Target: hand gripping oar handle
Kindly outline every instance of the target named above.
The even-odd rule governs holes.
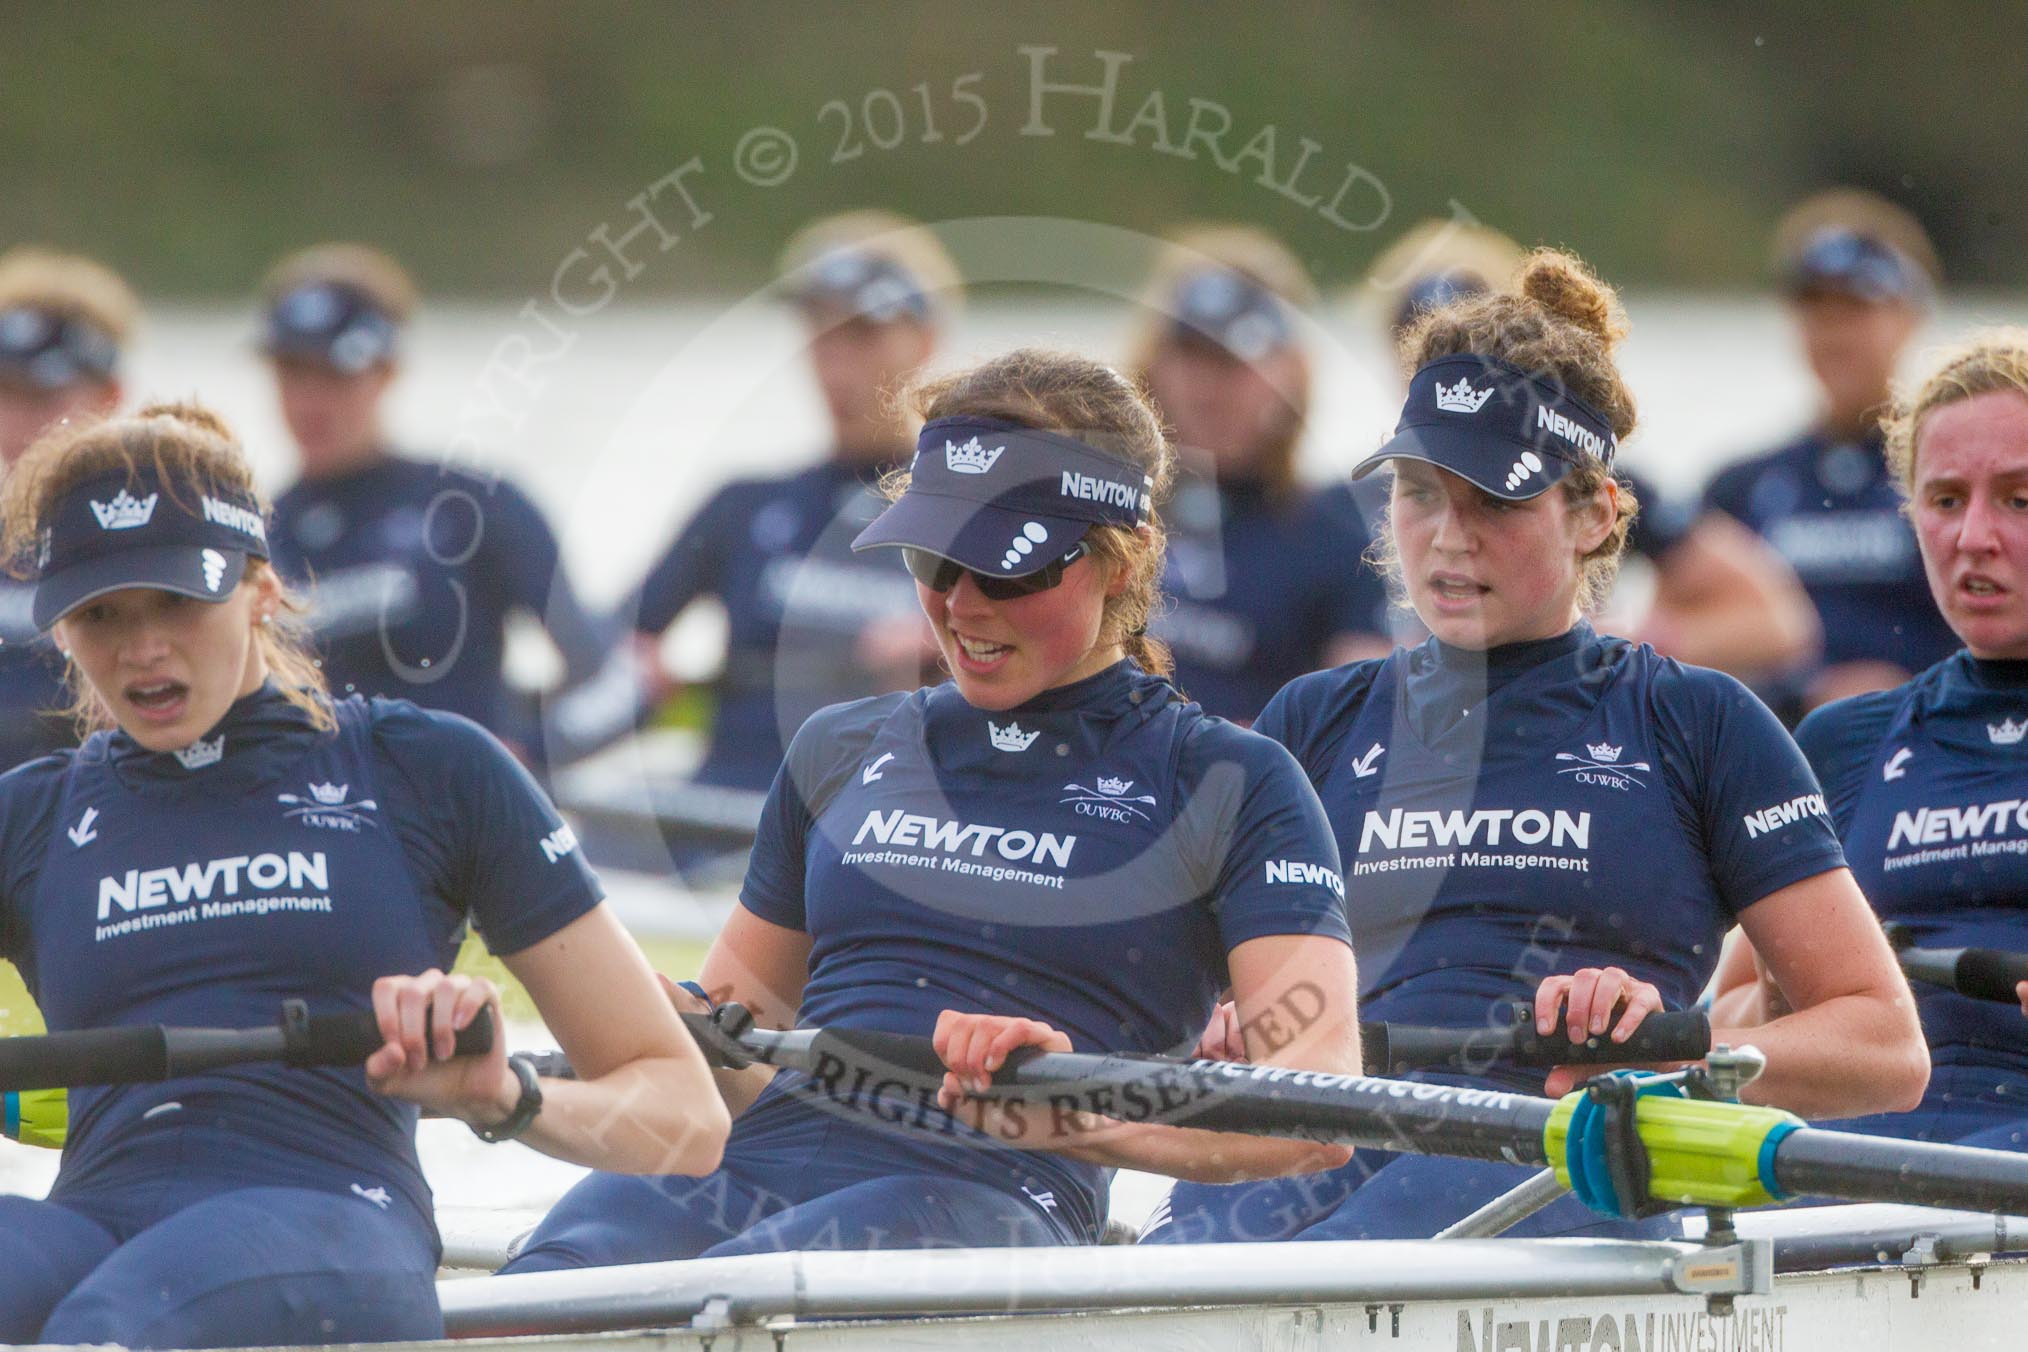
[[[371,1010],[311,1016],[302,1001],[286,1001],[277,1025],[243,1029],[218,1029],[147,1026],[95,1029],[0,1040],[0,1092],[79,1086],[149,1083],[239,1064],[277,1062],[296,1067],[356,1067],[384,1043]],[[456,1055],[479,1055],[490,1051],[495,1033],[490,1009],[482,1009],[472,1023],[457,1034]]]
[[[1555,1100],[1497,1091],[1225,1062],[1072,1053],[1015,1054],[995,1076],[989,1098],[1023,1100],[1063,1114],[1083,1112],[1130,1123],[1151,1122],[1437,1155],[1555,1166],[1568,1184],[1574,1111],[1584,1091]],[[1632,1110],[1656,1199],[1682,1205],[1745,1206],[1803,1194],[2028,1214],[2028,1155],[1874,1137],[1812,1128],[1780,1110],[1732,1103],[1654,1096],[1639,1098]],[[858,1030],[728,1031],[746,1012],[726,1005],[714,1016],[685,1016],[707,1053],[729,1041],[744,1059],[800,1071],[809,1079],[792,1092],[849,1106],[939,1083],[944,1069],[929,1039]]]
[[[1365,1070],[1370,1074],[1389,1074],[1417,1068],[1444,1067],[1479,1072],[1494,1062],[1534,1067],[1609,1064],[1642,1065],[1699,1060],[1711,1049],[1709,1016],[1702,1010],[1664,1011],[1650,1014],[1626,1041],[1615,1043],[1606,1035],[1596,1035],[1576,1044],[1570,1041],[1561,1021],[1548,1036],[1536,1033],[1533,1006],[1516,1002],[1507,1011],[1512,1023],[1475,1028],[1422,1027],[1392,1023],[1362,1023]]]
[[[1970,998],[2007,1004],[2019,1004],[2016,984],[2028,978],[2028,954],[1981,948],[1930,949],[1913,946],[1913,934],[1900,923],[1890,922],[1883,927],[1905,974],[1912,979],[1943,986]]]

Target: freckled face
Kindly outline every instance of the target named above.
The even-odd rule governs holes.
[[[175,750],[191,744],[219,722],[234,701],[258,688],[268,674],[255,633],[256,617],[273,606],[271,573],[245,579],[228,599],[214,603],[152,588],[131,588],[109,593],[74,609],[57,623],[53,632],[122,729],[150,751]]]
[[[1942,614],[1974,655],[1983,658],[2028,658],[2028,398],[2001,390],[1944,405],[1924,417],[1917,433],[1914,489],[1910,507],[1931,591]]]
[[[1481,649],[1562,634],[1577,620],[1582,557],[1611,533],[1613,490],[1609,485],[1597,501],[1607,505],[1574,508],[1558,487],[1523,502],[1508,502],[1480,489],[1462,477],[1423,462],[1396,459],[1390,520],[1408,598],[1425,626],[1440,639],[1460,648]]]

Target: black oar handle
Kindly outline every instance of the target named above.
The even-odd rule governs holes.
[[[1009,1057],[989,1097],[1040,1103],[1049,1111],[1081,1111],[1124,1122],[1151,1122],[1527,1165],[1548,1164],[1544,1130],[1559,1108],[1557,1101],[1498,1090],[1303,1071],[1241,1063],[1040,1052]],[[1772,1142],[1771,1174],[1782,1193],[1832,1196],[1850,1201],[1891,1201],[1983,1211],[2028,1212],[2028,1154],[1941,1145],[1799,1127]],[[730,1041],[745,1058],[803,1072],[810,1080],[798,1092],[847,1104],[909,1098],[908,1079],[940,1078],[944,1071],[929,1039],[858,1031],[812,1029],[778,1032],[750,1027],[735,1035],[720,1026],[699,1037],[708,1046]],[[698,1015],[692,1028],[712,1022]]]
[[[1973,947],[1944,949],[1914,947],[1912,933],[1903,925],[1891,921],[1882,927],[1894,948],[1904,973],[1911,979],[1944,986],[1970,998],[2007,1004],[2019,1004],[2015,985],[2028,978],[2028,954]]]
[[[1607,1035],[1592,1036],[1579,1043],[1570,1042],[1561,1022],[1548,1036],[1536,1033],[1533,1006],[1517,1002],[1507,1011],[1512,1023],[1474,1028],[1423,1027],[1391,1023],[1370,1023],[1361,1025],[1365,1068],[1369,1074],[1391,1074],[1418,1068],[1448,1068],[1476,1074],[1495,1062],[1532,1067],[1604,1064],[1641,1065],[1699,1060],[1709,1052],[1711,1045],[1709,1016],[1702,1010],[1664,1011],[1650,1014],[1625,1042],[1615,1042]]]
[[[383,1044],[372,1011],[310,1016],[299,1001],[289,1001],[278,1024],[248,1029],[201,1029],[146,1026],[84,1030],[0,1040],[0,1092],[155,1082],[228,1066],[271,1061],[296,1066],[356,1066]],[[490,1009],[484,1009],[457,1037],[457,1055],[477,1055],[490,1051],[495,1033]]]
[[[1397,1073],[1406,1069],[1440,1067],[1476,1073],[1494,1061],[1537,1067],[1583,1064],[1638,1065],[1699,1060],[1711,1050],[1710,1021],[1702,1010],[1666,1011],[1649,1015],[1629,1039],[1619,1044],[1602,1035],[1573,1044],[1561,1027],[1546,1037],[1535,1032],[1532,1007],[1517,1002],[1510,1009],[1511,1024],[1476,1028],[1439,1028],[1374,1022],[1361,1025],[1365,1071],[1369,1074]],[[835,1048],[916,1075],[940,1077],[946,1069],[927,1038],[857,1029],[831,1029],[821,1034]],[[685,1014],[684,1020],[713,1064],[726,1064],[728,1049],[737,1058],[751,1058],[754,1050],[738,1041],[752,1025],[738,1005],[726,1005],[717,1015]],[[1021,1049],[1010,1061],[1010,1068],[1040,1053],[1038,1049]],[[737,1027],[728,1027],[724,1021],[729,1013]]]

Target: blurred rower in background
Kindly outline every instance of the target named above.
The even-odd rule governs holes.
[[[1670,657],[1753,681],[1809,661],[1817,650],[1818,628],[1814,609],[1794,573],[1778,554],[1732,518],[1699,510],[1660,491],[1648,478],[1616,464],[1615,474],[1632,488],[1642,507],[1627,538],[1627,553],[1646,562],[1653,571],[1653,593],[1645,615],[1612,621],[1614,628]],[[1525,251],[1501,232],[1470,222],[1430,219],[1416,225],[1374,261],[1363,290],[1388,327],[1391,349],[1425,312],[1483,292],[1509,290]]]
[[[811,368],[831,423],[831,444],[825,459],[784,477],[734,479],[719,490],[683,528],[620,614],[630,619],[652,692],[666,696],[678,683],[660,661],[661,636],[694,601],[709,597],[723,603],[729,628],[723,671],[716,681],[708,749],[693,778],[700,784],[764,791],[781,763],[785,736],[818,708],[847,699],[916,686],[933,651],[907,575],[884,558],[854,558],[849,542],[885,506],[876,489],[882,475],[906,464],[914,448],[915,421],[892,398],[929,363],[957,300],[958,272],[941,244],[925,227],[885,212],[864,210],[818,221],[791,240],[781,264],[781,292],[796,305],[807,335]]]
[[[1941,272],[1933,247],[1914,216],[1873,194],[1841,188],[1809,198],[1791,211],[1776,231],[1777,270],[1823,403],[1814,425],[1798,438],[1719,472],[1706,489],[1705,506],[1758,532],[1786,558],[1800,578],[1822,621],[1823,647],[1820,663],[1798,669],[1768,694],[1788,722],[1832,699],[1896,686],[1953,651],[1958,643],[1931,600],[1917,548],[1886,462],[1880,422],[1898,361],[1926,316]]]
[[[65,420],[110,414],[121,399],[120,361],[139,316],[138,302],[124,281],[109,269],[88,258],[25,246],[0,254],[0,465],[10,469],[42,432]],[[0,770],[77,742],[68,717],[62,665],[52,644],[39,633],[30,616],[31,584],[0,577]]]
[[[1279,242],[1251,226],[1205,225],[1180,233],[1159,257],[1130,361],[1167,423],[1183,471],[1168,508],[1170,553],[1164,588],[1172,600],[1153,626],[1175,655],[1175,684],[1208,712],[1248,724],[1282,685],[1304,673],[1387,652],[1385,586],[1361,558],[1370,541],[1357,511],[1338,509],[1297,480],[1296,457],[1310,405],[1311,367],[1298,326],[1301,311],[1315,304],[1315,287],[1300,262]]]
[[[384,424],[385,397],[399,370],[400,337],[418,302],[414,283],[399,263],[377,250],[357,244],[324,244],[289,256],[274,267],[263,284],[264,330],[260,344],[274,371],[283,416],[298,452],[301,478],[275,501],[273,552],[279,570],[308,593],[315,639],[333,695],[385,695],[464,715],[492,731],[537,769],[546,752],[532,701],[509,690],[503,675],[507,617],[518,609],[539,620],[563,659],[566,686],[596,672],[610,647],[600,627],[582,610],[562,569],[556,538],[537,507],[512,484],[492,475],[397,454]]]

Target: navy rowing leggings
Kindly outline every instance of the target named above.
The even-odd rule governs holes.
[[[54,1202],[0,1196],[0,1343],[117,1344],[130,1348],[196,1348],[437,1338],[444,1332],[433,1285],[437,1253],[412,1220],[385,1211],[371,1200],[296,1187],[254,1187],[218,1193],[152,1220],[136,1206],[125,1211],[102,1194]]]
[[[1140,1242],[1162,1244],[1295,1240],[1400,1239],[1428,1238],[1539,1171],[1533,1168],[1493,1162],[1417,1156],[1361,1150],[1349,1165],[1324,1173],[1230,1185],[1177,1183],[1151,1220]],[[1593,1212],[1568,1195],[1502,1233],[1518,1237],[1571,1236],[1633,1238],[1673,1232],[1662,1218],[1641,1222],[1623,1222]]]
[[[786,1251],[1062,1245],[1067,1238],[1032,1205],[986,1182],[938,1176],[904,1174],[861,1180],[793,1204],[770,1188],[723,1169],[704,1177],[595,1174],[582,1181],[551,1211],[504,1273]]]

